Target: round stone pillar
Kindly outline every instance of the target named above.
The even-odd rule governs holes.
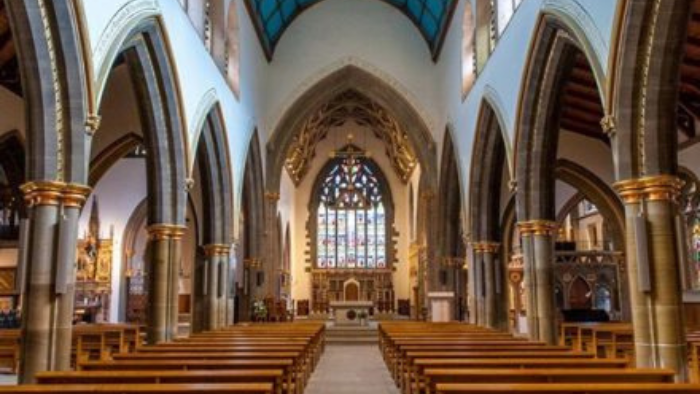
[[[148,227],[149,241],[149,290],[148,294],[149,300],[148,315],[147,338],[149,345],[171,340],[177,336],[179,292],[179,273],[181,261],[181,242],[185,228],[179,225],[167,224],[155,224]]]
[[[91,189],[87,186],[53,181],[37,181],[27,183],[21,186],[27,204],[29,217],[27,235],[20,246],[27,257],[25,290],[23,295],[22,356],[19,378],[19,383],[34,383],[36,372],[69,369],[70,365],[73,306],[75,282],[75,257],[78,231],[77,226],[80,211]]]
[[[615,186],[626,207],[626,244],[633,326],[635,334],[635,354],[638,367],[670,368],[676,371],[676,379],[680,381],[687,380],[687,354],[684,328],[679,259],[676,249],[676,237],[675,224],[676,218],[680,213],[677,201],[683,183],[678,177],[667,175],[654,176],[617,182]]]
[[[517,223],[522,238],[525,280],[528,304],[528,331],[531,338],[551,344],[557,344],[557,333],[554,297],[554,280],[553,276],[554,246],[556,223],[548,220],[534,220]]]

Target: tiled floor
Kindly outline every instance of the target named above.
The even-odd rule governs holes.
[[[398,394],[399,392],[393,382],[376,345],[328,345],[319,364],[314,372],[304,394]]]

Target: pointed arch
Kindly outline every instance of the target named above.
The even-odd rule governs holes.
[[[498,242],[501,238],[499,220],[501,212],[500,204],[503,187],[502,182],[504,169],[507,169],[506,146],[501,124],[495,111],[489,101],[485,99],[481,105],[477,122],[475,141],[473,146],[469,192],[469,211],[472,240]]]
[[[144,131],[144,143],[148,152],[146,156],[149,192],[149,224],[167,223],[184,226],[186,201],[187,140],[184,136],[180,104],[176,94],[177,90],[174,72],[165,39],[159,22],[155,19],[141,20],[127,35],[115,56],[123,56],[125,63],[129,69],[137,99],[137,107],[141,109],[141,120]]]
[[[517,208],[519,219],[523,221],[539,219],[555,220],[555,195],[554,190],[555,178],[550,164],[556,160],[559,136],[560,100],[567,75],[572,68],[578,54],[582,52],[590,64],[597,60],[588,57],[583,46],[578,40],[567,21],[548,13],[542,13],[539,18],[523,78],[518,111],[515,150],[515,170],[518,197]],[[600,97],[605,84],[599,75],[595,75]]]
[[[690,1],[628,1],[621,2],[617,15],[617,29],[613,44],[613,58],[610,63],[609,103],[616,134],[616,180],[622,180],[661,174],[675,174],[677,170],[677,108],[679,92],[679,79],[683,48],[690,11]],[[661,52],[664,56],[655,56]]]
[[[39,0],[5,1],[19,61],[21,83],[25,101],[27,156],[27,180],[64,181],[70,183],[85,184],[87,180],[87,157],[89,150],[85,133],[85,127],[87,118],[88,88],[86,81],[83,43],[77,28],[75,2],[57,2],[46,8]],[[46,36],[47,30],[54,34],[50,43]]]
[[[382,79],[355,65],[347,65],[325,77],[303,93],[285,113],[275,128],[267,144],[268,161],[267,170],[268,191],[278,192],[285,159],[296,134],[302,124],[325,103],[344,92],[354,90],[381,106],[394,115],[406,132],[409,140],[415,150],[423,173],[431,174],[430,181],[434,191],[437,186],[437,172],[436,147],[431,133],[424,120],[403,95]]]

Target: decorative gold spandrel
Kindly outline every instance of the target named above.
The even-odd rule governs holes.
[[[546,236],[551,236],[555,235],[557,227],[557,223],[553,221],[545,220],[530,220],[532,221],[518,222],[517,226],[521,236],[529,236],[533,235]]]
[[[353,120],[359,125],[371,129],[375,136],[384,142],[386,153],[390,160],[394,169],[403,182],[407,182],[418,163],[416,154],[403,127],[386,109],[364,96],[354,91],[348,91],[327,102],[308,118],[295,135],[293,142],[287,154],[284,166],[294,183],[298,185],[306,174],[310,163],[315,156],[316,147],[320,141],[324,139],[332,128],[341,126],[349,120]]]

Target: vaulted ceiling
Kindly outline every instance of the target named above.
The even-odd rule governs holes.
[[[246,0],[247,7],[255,24],[259,38],[269,60],[272,58],[276,46],[288,26],[304,11],[323,0]],[[447,29],[458,0],[381,0],[397,8],[402,12],[416,25],[430,48],[433,58],[437,58]]]

